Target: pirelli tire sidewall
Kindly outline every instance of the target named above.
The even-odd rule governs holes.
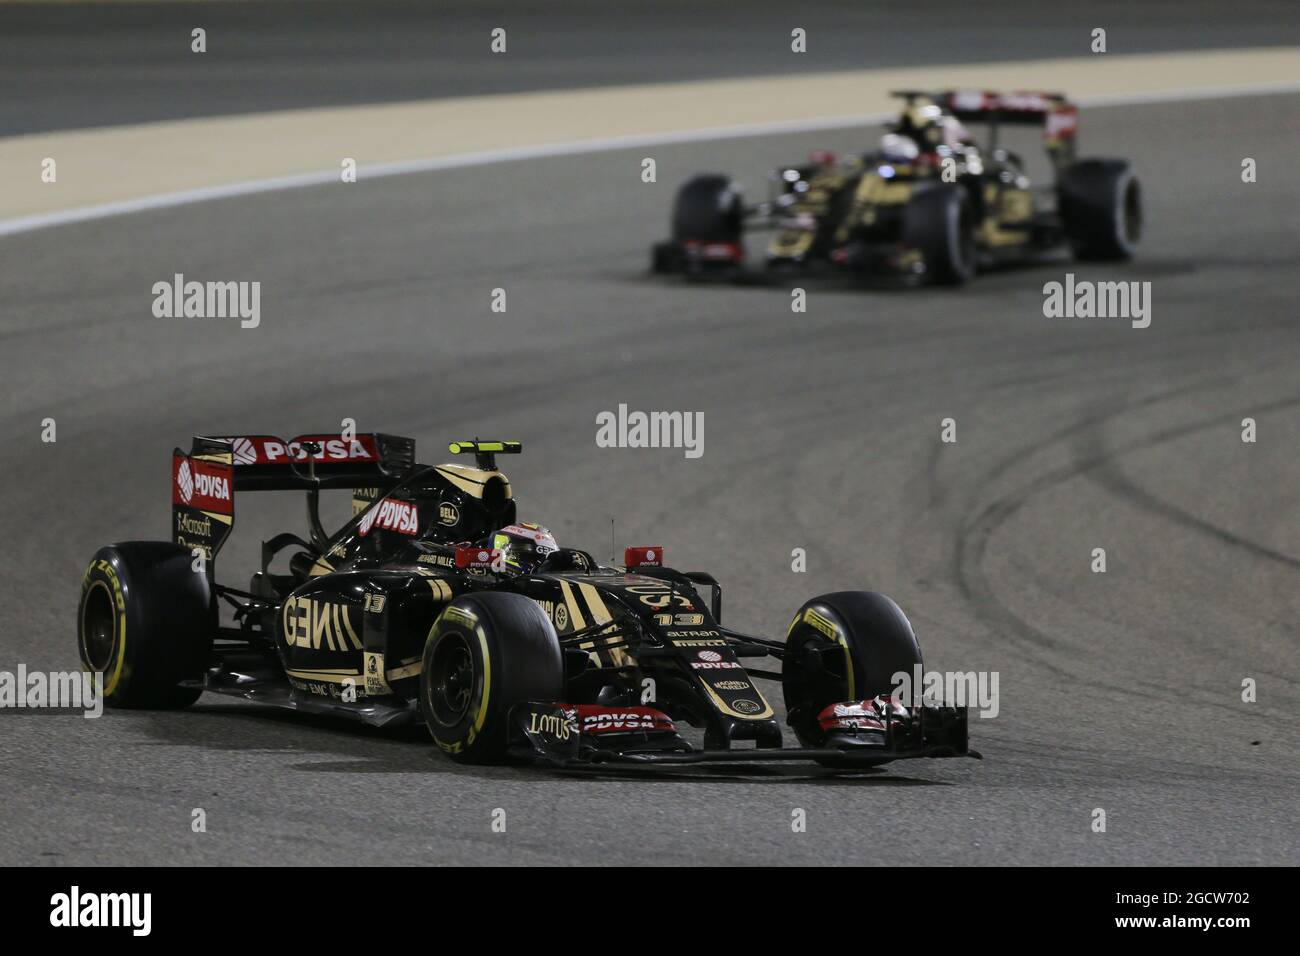
[[[419,692],[419,711],[439,749],[455,760],[474,763],[499,762],[505,758],[509,737],[509,712],[517,704],[531,700],[553,701],[563,698],[564,668],[560,643],[550,619],[534,600],[507,591],[462,596],[449,604],[434,622],[424,646]],[[448,682],[448,675],[458,669],[467,655],[471,679]],[[468,687],[467,697],[461,706],[454,689]]]
[[[894,600],[877,592],[849,591],[824,594],[805,603],[796,614],[788,634],[782,666],[783,690],[790,724],[804,747],[823,747],[826,739],[816,718],[824,708],[835,703],[868,699],[893,692],[895,672],[911,673],[922,661],[921,651],[910,622]]]
[[[208,574],[194,570],[191,550],[170,542],[129,542],[103,547],[94,556],[83,578],[78,609],[78,650],[84,669],[103,673],[102,688],[107,705],[118,707],[166,709],[188,706],[200,696],[201,690],[177,686],[182,681],[201,680],[211,660],[212,644],[217,628],[217,610]]]

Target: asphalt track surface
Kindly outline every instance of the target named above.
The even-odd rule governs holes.
[[[1091,109],[1083,117],[1084,154],[1131,156],[1146,183],[1148,228],[1141,258],[1125,267],[1073,266],[1063,259],[986,275],[964,291],[904,290],[808,280],[808,313],[791,314],[788,282],[700,285],[648,278],[645,249],[663,230],[674,184],[700,168],[732,169],[757,192],[766,168],[819,144],[847,150],[879,135],[864,129],[658,147],[659,184],[639,182],[641,150],[513,163],[254,196],[9,236],[0,265],[5,473],[0,668],[76,669],[73,622],[80,572],[99,543],[168,534],[169,450],[197,433],[310,431],[342,420],[416,437],[428,462],[448,439],[473,433],[523,439],[526,453],[509,464],[521,515],[604,557],[611,541],[665,545],[672,565],[712,570],[725,584],[728,625],[778,635],[805,597],[851,587],[886,591],[912,616],[930,668],[998,671],[1001,713],[971,730],[985,760],[910,761],[857,777],[797,766],[586,773],[456,766],[421,739],[278,715],[212,695],[182,713],[4,714],[0,760],[0,862],[107,863],[943,863],[1294,864],[1300,860],[1297,631],[1300,566],[1296,185],[1295,95]],[[174,274],[262,282],[262,324],[152,318],[151,285]],[[1151,281],[1153,322],[1044,318],[1042,285],[1070,271],[1083,278]],[[703,411],[706,453],[596,448],[595,415],[617,407]],[[298,495],[243,495],[235,536],[217,565],[237,585],[253,567],[259,540],[304,520]],[[1239,182],[1241,156],[1258,159],[1259,183]],[[489,312],[492,288],[508,289],[508,313]],[[938,441],[942,418],[957,419],[957,444]],[[1107,549],[1107,574],[1088,570],[1095,547]],[[1258,703],[1240,702],[1244,677],[1258,681]],[[1259,441],[1240,441],[1242,418],[1256,418]],[[57,443],[39,441],[43,418],[57,419]],[[808,572],[791,573],[794,547],[807,548]],[[208,832],[191,833],[191,811],[206,810]],[[793,809],[807,811],[807,833],[791,833]],[[1107,810],[1107,833],[1091,832],[1094,808]],[[493,809],[506,809],[507,833],[491,832]]]
[[[1092,29],[1105,28],[1111,54],[1297,44],[1300,27],[1290,0],[1089,0],[1088,4],[1006,0],[991,5],[960,0],[913,0],[907,4],[771,0],[707,4],[689,0],[595,3],[584,0],[548,0],[543,5],[496,0],[343,3],[294,0],[290,2],[0,4],[0,135],[279,109],[621,84],[946,63],[970,63],[1088,55]],[[507,30],[508,56],[492,54],[488,34],[498,25]],[[190,31],[206,28],[209,48],[201,57],[190,52]],[[807,55],[790,52],[790,30],[807,30]]]

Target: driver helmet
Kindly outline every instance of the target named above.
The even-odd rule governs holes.
[[[920,152],[917,144],[912,138],[896,133],[888,133],[882,137],[880,147],[883,160],[895,163],[908,163],[914,161]]]
[[[944,147],[954,151],[972,144],[970,133],[956,117],[946,113],[933,103],[926,102],[914,105],[905,112],[895,131],[906,135],[915,141],[922,153],[933,153]]]
[[[558,544],[548,529],[537,524],[521,522],[500,529],[492,536],[492,547],[500,552],[505,568],[516,573],[528,573],[536,569],[546,557],[558,550]]]
[[[954,116],[944,116],[941,122],[942,136],[945,145],[954,150],[972,145],[973,141],[968,129]]]

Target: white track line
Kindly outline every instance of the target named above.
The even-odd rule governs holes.
[[[674,131],[640,135],[581,140],[363,166],[359,167],[357,181],[525,160],[614,151],[652,145],[667,145],[876,125],[892,120],[897,113],[888,112]],[[160,194],[90,206],[0,220],[0,237],[30,232],[46,228],[253,194],[339,183],[338,169],[270,178]],[[1111,106],[1190,101],[1300,92],[1300,83],[1283,83],[1238,87],[1210,87],[1147,93],[1098,95],[1075,100],[1081,107]]]

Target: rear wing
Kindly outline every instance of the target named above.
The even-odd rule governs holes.
[[[320,536],[315,501],[320,489],[354,488],[354,513],[399,483],[415,467],[415,439],[377,433],[338,434],[304,434],[288,441],[269,435],[248,435],[225,437],[194,437],[189,454],[174,448],[172,466],[173,541],[202,554],[209,567],[234,526],[234,491],[257,490],[301,490],[310,493],[309,512],[313,521],[313,537]]]
[[[995,128],[999,125],[1043,126],[1045,145],[1049,156],[1058,168],[1073,161],[1075,149],[1074,144],[1078,126],[1078,109],[1063,93],[1021,92],[1003,93],[975,90],[952,90],[928,93],[911,90],[895,91],[892,95],[904,98],[910,104],[918,99],[927,99],[962,122],[987,123]]]

